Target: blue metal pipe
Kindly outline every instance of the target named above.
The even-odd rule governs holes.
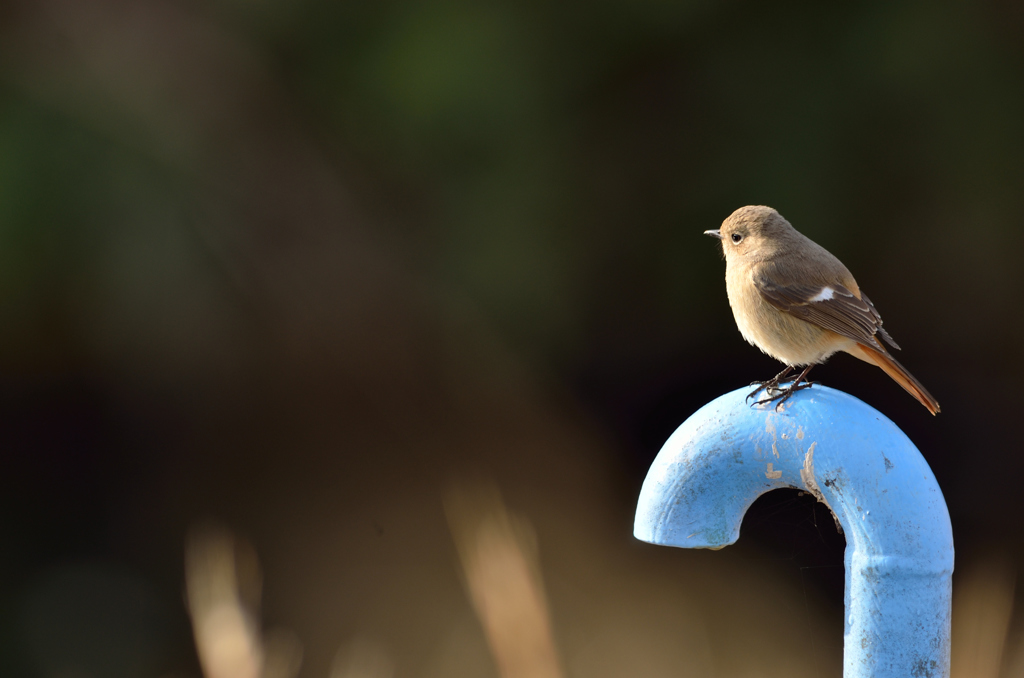
[[[749,387],[725,394],[698,410],[669,437],[649,470],[638,501],[633,535],[650,543],[688,548],[720,548],[736,542],[745,512],[760,495],[777,488],[792,487],[812,493],[836,515],[847,539],[845,605],[844,678],[946,678],[949,674],[951,587],[954,556],[951,526],[944,498],[927,463],[905,434],[877,410],[840,391],[817,385],[795,393],[777,412],[774,404],[750,405],[745,400]]]

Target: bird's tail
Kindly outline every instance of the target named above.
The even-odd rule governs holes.
[[[940,410],[939,403],[931,395],[920,382],[889,354],[858,342],[853,350],[849,351],[854,356],[878,366],[927,408],[931,414],[936,415]]]

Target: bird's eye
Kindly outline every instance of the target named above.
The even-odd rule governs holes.
[[[736,233],[732,233],[731,238],[733,243],[739,243],[743,238],[742,234]]]

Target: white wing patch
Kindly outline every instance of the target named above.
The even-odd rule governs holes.
[[[819,293],[813,297],[808,300],[814,302],[821,302],[829,300],[833,298],[834,292],[833,288],[826,286]]]

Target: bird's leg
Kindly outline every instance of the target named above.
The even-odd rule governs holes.
[[[750,385],[757,385],[758,388],[746,396],[746,400],[748,400],[756,395],[764,389],[769,396],[773,392],[789,373],[793,371],[794,367],[790,365],[774,377],[766,381],[756,381]]]
[[[778,400],[776,407],[776,411],[788,399],[792,396],[794,392],[808,388],[812,386],[813,382],[806,381],[802,384],[810,370],[814,367],[814,362],[806,367],[804,369],[788,388],[777,390],[773,396],[770,390],[768,392],[769,397],[755,402],[755,404],[764,404]]]

